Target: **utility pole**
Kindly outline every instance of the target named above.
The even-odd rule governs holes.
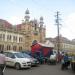
[[[59,55],[60,47],[60,24],[61,26],[60,21],[59,14],[60,16],[59,11],[57,11],[55,17],[56,17],[55,21],[57,26],[57,41],[58,53]]]

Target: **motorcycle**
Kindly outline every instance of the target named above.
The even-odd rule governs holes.
[[[69,64],[70,66],[70,61],[66,61],[68,62],[63,62],[61,65],[61,70],[68,69]]]

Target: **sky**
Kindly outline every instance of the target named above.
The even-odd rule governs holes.
[[[55,16],[57,11],[59,11],[60,16],[59,14],[59,16],[61,20],[60,21],[61,26],[60,27],[60,34],[64,37],[68,38],[70,40],[75,39],[75,0],[0,0],[0,19],[2,19],[6,20],[12,24],[14,25],[16,24],[20,24],[24,18],[26,9],[28,8],[30,12],[30,20],[34,19],[34,18],[38,20],[39,22],[39,19],[42,15],[44,19],[44,24],[46,27],[46,37],[51,37],[53,38],[57,36],[57,27],[55,23],[56,16],[55,18]]]

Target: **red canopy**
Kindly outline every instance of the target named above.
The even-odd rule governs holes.
[[[33,53],[40,50],[41,46],[41,45],[37,43],[38,44],[32,45],[31,50]]]
[[[39,43],[37,43],[31,46],[31,51],[34,55],[35,52],[42,52],[44,56],[46,56],[52,51],[53,47],[47,46],[46,44],[46,46]]]

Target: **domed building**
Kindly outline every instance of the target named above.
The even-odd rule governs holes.
[[[30,13],[28,9],[27,9],[25,13],[25,16],[23,22],[21,24],[15,25],[10,24],[8,21],[1,19],[0,20],[0,50],[31,50],[31,46],[33,41],[36,40],[39,42],[44,43],[45,41],[45,34],[46,28],[44,26],[43,17],[40,17],[40,19],[38,22],[36,19],[32,20],[30,20],[30,16],[29,15]]]

